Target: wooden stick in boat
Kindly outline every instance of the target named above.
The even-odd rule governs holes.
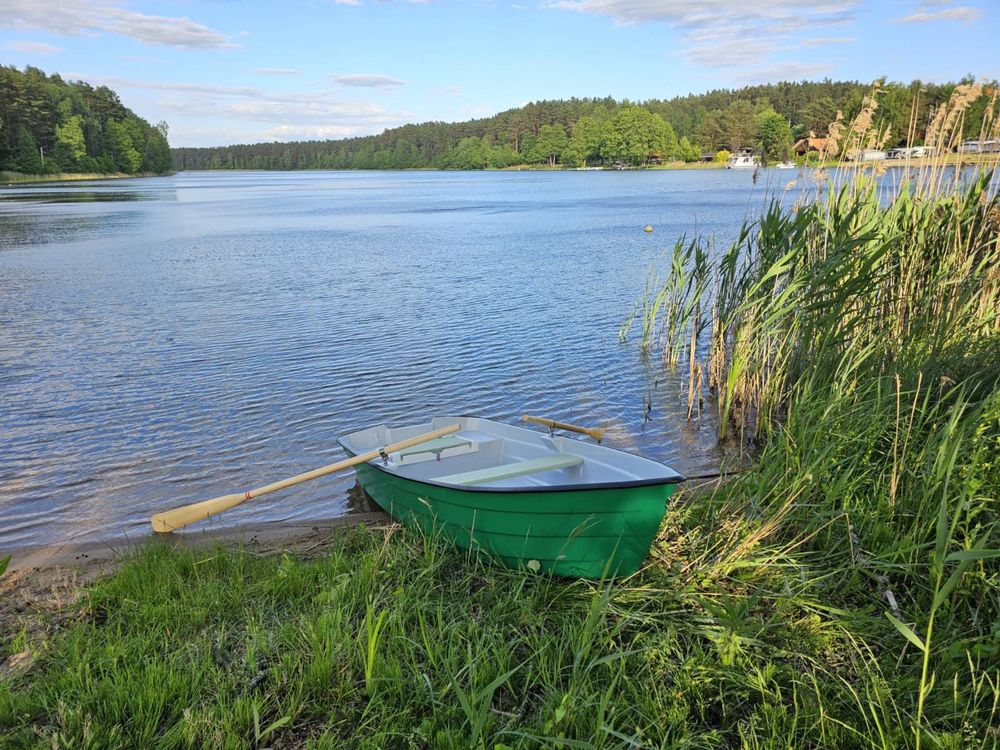
[[[586,435],[594,439],[597,443],[601,442],[602,437],[606,430],[605,428],[588,428],[560,422],[546,418],[528,415],[527,414],[522,417],[523,421],[529,422],[545,426],[552,430],[557,429],[575,432]]]
[[[156,514],[151,519],[152,529],[158,533],[168,533],[227,510],[260,496],[357,465],[371,460],[461,430],[461,425],[454,424],[449,426],[411,438],[332,464],[316,469],[239,494],[226,495]]]

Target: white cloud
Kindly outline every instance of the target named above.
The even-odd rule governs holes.
[[[209,98],[183,99],[165,99],[160,105],[183,114],[236,119],[274,124],[330,127],[332,123],[350,126],[359,131],[374,132],[390,125],[398,124],[405,114],[393,114],[371,102],[323,100],[311,96],[297,101],[289,101],[288,97],[244,98],[234,100],[221,100]]]
[[[762,36],[746,38],[736,29],[699,29],[686,34],[686,40],[691,45],[685,54],[691,61],[700,65],[713,67],[724,66],[739,66],[743,67],[759,63],[769,55],[779,50],[780,46],[776,40]]]
[[[256,87],[235,87],[196,83],[151,81],[114,77],[89,76],[78,73],[66,73],[65,78],[87,80],[95,84],[106,84],[119,91],[142,90],[164,93],[158,106],[176,113],[175,117],[183,121],[187,119],[217,120],[245,123],[260,123],[265,127],[246,131],[246,136],[238,139],[244,142],[251,138],[258,140],[294,140],[298,138],[326,138],[377,133],[389,127],[400,125],[413,119],[412,112],[389,110],[376,102],[339,98],[333,90],[279,91]],[[233,129],[205,130],[195,139],[186,136],[198,129],[185,130],[182,126],[172,128],[172,142],[178,145],[226,142],[210,140],[210,133],[234,133]]]
[[[215,96],[226,96],[247,97],[260,96],[264,94],[260,89],[249,87],[230,87],[196,83],[147,81],[111,76],[90,76],[84,73],[70,72],[63,76],[70,80],[85,80],[89,82],[103,84],[113,87],[211,94]]]
[[[738,3],[731,0],[554,0],[550,6],[574,11],[605,15],[622,24],[657,22],[663,22],[686,28],[699,28],[729,26],[749,27],[763,24],[780,29],[803,28],[817,24],[850,19],[858,0],[758,0],[753,3]]]
[[[329,78],[334,82],[341,85],[354,87],[377,88],[387,90],[399,87],[404,85],[408,82],[385,75],[377,74],[330,74]]]
[[[49,55],[61,52],[63,49],[54,45],[42,42],[30,41],[12,41],[7,44],[6,48],[11,50],[30,54]]]
[[[164,65],[164,60],[154,56],[146,55],[124,55],[120,58],[127,62],[133,62],[151,65]]]
[[[859,0],[756,0],[752,4],[728,0],[550,0],[548,7],[608,17],[620,25],[663,23],[681,30],[682,54],[696,64],[715,67],[738,67],[744,69],[739,75],[756,77],[779,69],[804,70],[808,66],[795,62],[776,62],[771,56],[796,46],[816,46],[854,41],[849,37],[824,37],[798,44],[797,38],[801,33],[852,21]],[[757,65],[755,71],[746,69]]]
[[[803,39],[798,46],[805,48],[842,44],[850,44],[857,41],[855,37],[844,36],[846,37],[826,37]]]
[[[168,17],[143,14],[127,9],[121,1],[111,0],[89,4],[79,0],[48,0],[43,3],[36,0],[0,0],[0,27],[26,28],[39,29],[63,36],[76,36],[106,33],[122,35],[148,45],[159,45],[193,49],[216,49],[234,46],[225,35],[185,17]]]
[[[257,74],[275,76],[291,76],[298,75],[300,71],[296,69],[284,68],[261,68],[251,71]]]
[[[322,140],[343,138],[358,134],[360,129],[356,127],[340,125],[336,126],[317,126],[307,127],[288,125],[279,125],[265,132],[265,136],[271,140],[283,141],[300,140]]]
[[[933,10],[918,10],[908,15],[896,19],[897,23],[909,24],[924,23],[940,21],[958,21],[969,23],[980,17],[981,11],[977,8],[966,6],[956,6]],[[939,3],[925,4],[921,7],[933,7]]]
[[[364,4],[361,0],[334,0],[334,4],[339,5],[356,6],[360,6]],[[398,0],[406,4],[417,5],[430,4],[436,0]],[[377,0],[382,3],[389,1],[387,0]]]
[[[186,127],[182,125],[171,126],[170,134],[171,144],[177,146],[214,146],[247,143],[272,142],[284,142],[302,140],[322,140],[349,137],[363,134],[359,129],[348,126],[329,126],[303,127],[292,125],[280,125],[268,128],[243,127],[239,128]]]
[[[830,72],[832,65],[817,63],[804,63],[796,61],[791,61],[756,67],[738,75],[736,79],[746,84],[782,81],[796,81],[816,77]]]

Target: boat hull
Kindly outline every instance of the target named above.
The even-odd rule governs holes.
[[[386,512],[406,526],[444,538],[461,548],[481,552],[509,567],[547,571],[559,576],[593,578],[628,575],[639,570],[662,521],[667,500],[675,490],[675,483],[588,489],[576,487],[557,491],[486,492],[427,483],[384,471],[370,463],[358,467],[358,479],[365,491]]]

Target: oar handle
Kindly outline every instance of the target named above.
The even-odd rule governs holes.
[[[588,428],[557,421],[547,418],[524,414],[522,420],[524,421],[545,426],[552,430],[561,430],[574,432],[586,435],[600,443],[606,428]]]
[[[168,533],[227,510],[257,497],[357,465],[394,452],[459,431],[462,425],[454,424],[443,428],[426,433],[332,464],[285,479],[239,494],[230,494],[156,514],[151,519],[153,531],[160,533]]]

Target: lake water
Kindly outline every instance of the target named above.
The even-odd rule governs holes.
[[[617,328],[644,287],[649,262],[684,233],[714,234],[722,244],[733,237],[745,215],[763,203],[766,189],[742,171],[642,171],[634,172],[183,173],[173,177],[0,187],[0,548],[146,534],[152,512],[256,486],[342,458],[337,436],[376,423],[402,424],[434,415],[473,414],[513,422],[526,412],[609,429],[605,443],[667,462],[688,474],[712,471],[720,462],[711,419],[692,425],[685,421],[686,385],[617,339]],[[212,525],[336,516],[364,503],[350,471],[268,496],[216,518]]]

